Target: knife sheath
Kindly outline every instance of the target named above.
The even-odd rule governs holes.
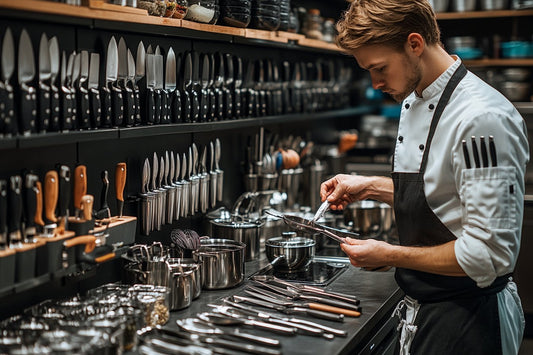
[[[37,130],[40,132],[45,132],[49,127],[50,118],[51,114],[51,108],[50,87],[42,82],[39,82],[38,87],[38,102],[37,100],[38,109]]]

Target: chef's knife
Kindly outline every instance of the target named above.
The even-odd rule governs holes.
[[[175,54],[172,47],[170,47],[167,56],[165,75],[165,90],[167,93],[168,117],[170,122],[175,123],[179,122],[181,119],[181,99],[179,90],[176,89],[176,59]]]
[[[50,70],[51,74],[49,86],[50,88],[50,100],[49,104],[50,110],[49,124],[46,130],[55,132],[60,130],[60,96],[59,89],[57,85],[57,79],[59,74],[60,66],[60,55],[58,41],[57,37],[53,36],[48,42],[48,49],[50,57]]]
[[[193,106],[197,100],[197,96],[195,92],[191,90],[192,84],[192,58],[190,52],[183,57],[182,66],[183,64],[182,82],[181,89],[183,121],[187,123],[194,122],[198,119],[194,117],[193,112]]]
[[[60,78],[60,112],[60,129],[63,131],[70,131],[73,127],[74,114],[73,109],[73,94],[69,86],[67,75],[67,62],[66,53],[64,50],[62,53],[61,65]]]
[[[154,55],[147,53],[146,56],[146,97],[145,101],[146,111],[145,124],[152,124],[156,123],[156,114],[159,114],[158,108],[156,107],[155,86],[156,82],[155,75],[155,62]]]
[[[90,124],[92,128],[96,128],[101,127],[102,123],[102,110],[99,87],[99,75],[100,55],[97,53],[91,53],[90,59],[89,70],[88,84],[90,113]]]
[[[231,119],[234,117],[233,96],[232,92],[234,79],[233,62],[233,58],[231,54],[228,53],[224,55],[224,85],[223,89],[224,93],[224,110],[226,119]]]
[[[38,107],[37,124],[37,130],[40,132],[44,132],[48,130],[51,110],[50,109],[50,87],[49,85],[51,77],[51,62],[50,53],[47,36],[44,32],[41,36],[39,47],[39,64],[38,87],[38,99],[37,103]]]
[[[1,57],[1,66],[2,81],[0,81],[0,102],[4,103],[4,105],[0,105],[0,135],[11,136],[16,135],[18,131],[18,124],[16,120],[15,109],[14,91],[10,81],[15,69],[15,52],[13,36],[10,28],[8,27],[3,37]]]
[[[234,114],[236,118],[240,118],[242,114],[242,100],[241,89],[243,78],[243,70],[242,59],[236,55],[234,66],[235,73],[234,86],[233,90],[234,92],[233,100]]]
[[[59,218],[58,225],[61,231],[68,230],[68,225],[69,209],[71,189],[71,179],[70,168],[65,165],[58,165],[56,169],[58,174],[58,199],[57,214]]]
[[[96,219],[103,219],[111,217],[110,209],[108,203],[108,198],[109,184],[110,184],[109,180],[108,171],[104,170],[101,174],[102,186],[100,198],[100,208],[96,214]]]
[[[11,176],[9,181],[8,192],[8,232],[9,244],[11,248],[15,248],[21,246],[22,240],[21,226],[22,212],[22,177],[17,175],[18,176]]]
[[[7,225],[7,215],[8,203],[7,199],[8,191],[8,185],[6,180],[0,180],[0,251],[6,248],[8,244]]]
[[[90,126],[90,110],[89,87],[89,55],[88,51],[81,51],[77,58],[79,58],[80,64],[80,73],[77,85],[76,84],[77,112],[77,119],[78,129],[88,129]]]
[[[74,171],[74,199],[75,215],[77,218],[81,218],[81,214],[82,208],[81,204],[83,196],[87,194],[87,184],[86,165],[78,165]]]
[[[30,37],[25,29],[24,29],[21,34],[19,42],[18,55],[18,81],[20,88],[19,111],[19,132],[24,135],[28,135],[32,132],[36,132],[36,115],[37,117],[36,90],[32,85],[35,75],[35,64],[33,48]]]
[[[127,171],[125,161],[117,164],[115,172],[115,187],[117,203],[117,208],[118,212],[117,213],[118,217],[122,217],[123,213],[124,199],[123,194],[126,181]]]
[[[106,64],[106,86],[109,90],[111,98],[111,111],[112,125],[116,127],[118,126],[122,126],[123,122],[123,104],[122,91],[116,84],[118,77],[118,65],[119,61],[117,44],[114,35],[109,42],[107,51]]]
[[[141,105],[141,97],[145,97],[140,95],[138,82],[144,78],[145,74],[145,69],[146,65],[145,60],[146,56],[143,42],[141,40],[138,44],[136,56],[135,67],[135,72],[133,84],[134,101],[135,105],[135,125],[140,125],[142,122],[142,117],[143,113]]]
[[[116,42],[113,36],[108,44],[107,48],[106,59],[106,71],[104,83],[100,89],[100,97],[102,109],[101,112],[101,127],[112,127],[112,113],[111,90],[111,82],[116,80],[116,72],[118,64]]]
[[[168,123],[167,115],[168,111],[167,106],[167,94],[163,87],[164,77],[164,58],[161,54],[157,54],[154,56],[155,74],[155,89],[156,117],[157,123],[165,124]]]
[[[138,113],[139,114],[137,106],[138,102],[135,96],[137,93],[137,99],[138,101],[138,92],[136,93],[134,89],[135,87],[135,64],[133,56],[130,50],[128,48],[127,53],[127,72],[128,72],[125,84],[125,88],[126,94],[124,92],[122,96],[126,95],[124,99],[126,105],[124,109],[124,116],[125,126],[134,126],[136,123]],[[140,122],[140,115],[138,118]]]
[[[44,181],[44,212],[45,220],[44,235],[51,237],[54,235],[54,231],[57,226],[57,218],[55,213],[57,205],[59,189],[58,180],[58,176],[57,171],[51,170],[46,173]]]
[[[209,81],[209,66],[210,68],[209,60],[209,56],[205,53],[202,57],[201,69],[200,78],[200,86],[199,93],[200,109],[199,118],[201,122],[206,122],[208,118],[208,114],[210,106],[209,99],[209,95],[207,90],[207,86]]]
[[[25,242],[29,242],[33,241],[33,238],[37,233],[35,225],[35,219],[37,208],[37,197],[38,191],[36,187],[36,183],[38,182],[38,176],[31,173],[27,173],[24,178],[24,187],[23,191],[24,203],[24,219],[25,223],[24,238]]]
[[[121,91],[122,98],[123,100],[122,104],[123,110],[123,122],[125,126],[132,126],[133,124],[135,112],[134,111],[134,102],[133,93],[131,89],[127,86],[128,78],[128,50],[125,41],[123,37],[120,37],[118,45],[118,59],[117,80],[118,78],[117,86]]]

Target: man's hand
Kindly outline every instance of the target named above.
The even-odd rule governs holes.
[[[342,250],[346,253],[350,260],[351,264],[357,267],[362,267],[368,270],[378,269],[389,265],[390,260],[386,260],[389,253],[391,245],[383,241],[379,241],[372,239],[360,240],[347,237],[345,243],[340,244]]]

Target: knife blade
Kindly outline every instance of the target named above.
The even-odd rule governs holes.
[[[142,117],[141,96],[139,90],[139,86],[138,82],[145,77],[145,69],[146,65],[145,60],[145,56],[146,56],[143,42],[141,40],[138,44],[135,63],[135,73],[134,77],[133,88],[135,107],[135,125],[139,125],[142,124]]]
[[[68,229],[68,225],[69,210],[70,198],[71,184],[70,182],[71,178],[70,169],[68,166],[59,164],[56,168],[58,175],[58,204],[57,208],[59,220],[58,225],[60,232]]]
[[[13,36],[10,28],[8,27],[5,32],[2,42],[2,49],[0,70],[2,77],[2,81],[0,81],[0,102],[4,103],[0,108],[0,135],[4,135],[9,137],[17,134],[18,130],[18,125],[15,114],[15,103],[13,87],[10,82],[15,68],[15,53]]]
[[[117,164],[115,172],[115,187],[117,203],[118,217],[122,217],[123,213],[124,199],[123,194],[126,181],[127,171],[126,162],[121,162]]]
[[[50,108],[50,88],[49,84],[51,79],[51,62],[50,53],[47,36],[44,32],[41,36],[39,47],[39,69],[38,92],[38,98],[37,103],[38,109],[37,130],[40,132],[44,132],[48,129],[51,111]]]
[[[92,128],[97,128],[102,126],[102,109],[100,96],[99,83],[99,77],[100,55],[97,53],[91,53],[90,59],[89,70],[88,84],[90,113],[90,124]]]
[[[87,180],[86,165],[78,165],[74,171],[74,190],[73,188],[74,195],[74,199],[75,215],[77,218],[81,218],[82,204],[82,197],[87,194]]]
[[[8,184],[6,180],[0,180],[0,250],[5,249],[8,245],[7,222],[7,217],[8,203],[7,199],[8,191]]]
[[[100,89],[100,97],[102,109],[101,112],[101,127],[111,127],[113,123],[112,120],[112,111],[111,86],[110,82],[116,81],[117,77],[116,73],[118,64],[118,60],[116,52],[119,52],[116,46],[116,42],[114,37],[112,37],[109,42],[107,47],[106,58],[106,71],[104,83]]]
[[[182,118],[183,122],[189,123],[194,121],[198,118],[193,115],[193,105],[195,101],[195,95],[193,90],[191,90],[192,84],[192,59],[190,53],[187,53],[183,58],[183,67],[181,91],[182,103]]]
[[[165,124],[168,123],[167,114],[167,96],[163,86],[164,78],[164,57],[160,54],[156,54],[154,58],[155,70],[155,76],[156,80],[155,87],[156,114],[156,119],[160,120],[157,123]],[[156,112],[159,108],[159,114]]]
[[[55,132],[60,130],[60,98],[59,89],[57,85],[57,78],[59,73],[60,67],[60,56],[58,40],[56,36],[53,36],[48,42],[48,47],[50,59],[50,69],[51,75],[49,84],[50,90],[50,102],[49,104],[50,110],[49,124],[46,130]]]
[[[155,62],[154,55],[146,53],[146,95],[145,104],[146,108],[145,119],[145,124],[154,124],[156,119],[156,113],[155,90]]]
[[[61,65],[60,86],[59,90],[60,92],[60,113],[61,111],[60,120],[60,129],[63,131],[70,131],[73,127],[73,121],[75,117],[73,110],[73,95],[71,90],[69,86],[67,75],[67,67],[68,65],[66,57],[66,53],[64,50],[62,53]]]
[[[125,126],[133,126],[134,110],[133,104],[132,90],[128,87],[127,83],[128,79],[128,53],[129,49],[127,48],[126,43],[122,36],[119,40],[118,46],[117,61],[118,65],[117,72],[117,86],[121,91],[122,98],[123,100],[122,104],[123,112],[123,122]]]
[[[19,108],[19,132],[24,135],[28,135],[31,133],[36,131],[36,115],[37,117],[36,90],[32,85],[35,75],[35,64],[33,48],[29,35],[25,29],[24,29],[21,34],[19,41],[18,56],[18,82],[20,87]]]
[[[76,89],[77,107],[77,123],[79,129],[88,129],[90,126],[90,103],[88,83],[89,71],[89,55],[88,51],[81,51],[77,58],[79,58],[79,66],[80,72],[78,82]]]
[[[7,196],[8,206],[7,212],[8,224],[8,235],[10,248],[20,247],[22,242],[21,224],[22,214],[22,180],[21,176],[10,176]]]
[[[168,111],[167,113],[169,122],[176,123],[180,120],[181,112],[181,105],[179,92],[176,88],[176,59],[175,54],[171,46],[167,54],[165,76],[165,85],[164,87],[167,93],[167,99]]]
[[[109,184],[110,184],[109,180],[108,171],[104,169],[101,174],[102,187],[100,197],[100,208],[96,214],[96,219],[105,219],[111,217],[110,209],[108,203],[108,198]]]
[[[49,170],[45,175],[44,184],[44,210],[45,220],[44,235],[48,237],[52,237],[54,235],[54,231],[57,226],[57,218],[55,213],[57,205],[59,188],[58,181],[58,176],[57,171],[53,170]]]
[[[135,125],[137,118],[136,116],[138,113],[137,105],[134,88],[135,86],[134,80],[135,76],[135,63],[131,52],[128,48],[127,53],[127,76],[125,80],[123,91],[124,105],[124,124],[127,128]],[[137,97],[138,99],[138,92]],[[139,118],[140,121],[140,115]]]

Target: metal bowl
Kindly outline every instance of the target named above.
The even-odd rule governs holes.
[[[266,241],[265,246],[266,255],[269,261],[276,270],[287,272],[303,270],[311,263],[315,253],[315,242],[313,239],[301,237],[296,237],[294,232],[288,232],[279,237],[270,238]]]
[[[502,73],[505,78],[510,81],[526,81],[529,77],[531,73],[532,72],[528,69],[524,68],[507,68],[503,70],[502,69]]]
[[[529,96],[531,87],[529,83],[525,82],[515,82],[507,81],[502,83],[500,89],[503,95],[507,97],[508,100],[513,101],[528,101]]]
[[[382,225],[383,218],[381,205],[378,201],[364,200],[348,204],[344,211],[344,221],[345,225],[350,226],[353,231],[360,234],[363,237],[374,237],[380,234],[383,230]]]

